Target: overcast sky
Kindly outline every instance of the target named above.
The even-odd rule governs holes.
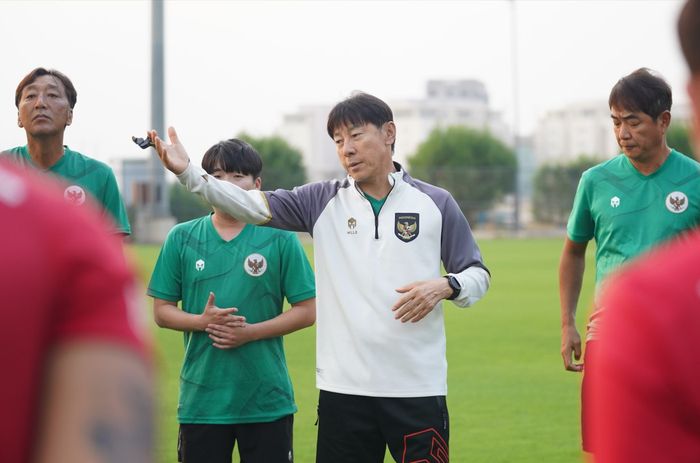
[[[283,115],[307,104],[334,103],[360,89],[386,100],[422,98],[427,80],[475,78],[485,83],[493,109],[501,111],[511,127],[517,122],[521,134],[529,134],[544,112],[581,100],[605,99],[617,79],[643,65],[661,71],[673,88],[676,101],[685,101],[686,70],[676,39],[675,24],[682,2],[674,0],[521,0],[445,1],[174,1],[165,3],[166,124],[175,126],[194,159],[213,143],[245,130],[256,135],[269,135],[280,125]],[[0,1],[0,149],[26,143],[24,131],[17,127],[13,93],[19,80],[35,66],[54,67],[70,76],[79,92],[73,125],[66,132],[65,142],[74,149],[102,160],[142,155],[129,137],[143,134],[150,124],[150,1]],[[512,12],[516,18],[518,106],[514,97],[512,49]]]

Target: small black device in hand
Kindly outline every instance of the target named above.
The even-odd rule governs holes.
[[[137,144],[137,145],[143,149],[145,149],[149,147],[153,147],[155,146],[153,142],[150,137],[142,138],[132,136],[132,141]]]

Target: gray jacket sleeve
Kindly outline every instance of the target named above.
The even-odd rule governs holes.
[[[314,224],[326,205],[343,185],[338,181],[319,182],[307,184],[290,190],[279,189],[274,191],[245,190],[231,183],[219,180],[206,173],[203,169],[190,163],[186,170],[178,176],[179,181],[190,191],[201,196],[213,206],[225,212],[240,221],[294,231],[305,231],[313,235]]]
[[[208,174],[200,167],[194,165],[190,162],[187,168],[177,178],[188,190],[201,196],[211,205],[225,212],[240,221],[259,225],[267,223],[271,217],[267,202],[263,193],[258,190],[245,190],[231,183],[219,180]]]

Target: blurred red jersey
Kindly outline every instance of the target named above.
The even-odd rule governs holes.
[[[593,422],[596,463],[695,462],[700,461],[700,231],[695,231],[666,245],[622,271],[608,286],[602,303],[607,309],[594,364],[596,371],[593,385],[595,397]]]
[[[139,300],[134,285],[134,278],[125,261],[120,241],[109,233],[109,225],[102,222],[94,210],[70,206],[55,191],[53,181],[39,174],[28,172],[0,162],[0,313],[2,317],[0,328],[0,361],[3,371],[0,387],[0,408],[3,418],[0,422],[0,461],[7,463],[30,461],[42,388],[43,369],[53,348],[64,343],[86,340],[114,343],[134,348],[143,355],[143,343],[134,301]]]

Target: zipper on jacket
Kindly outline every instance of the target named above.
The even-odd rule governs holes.
[[[377,213],[374,214],[375,218],[375,237],[374,235],[375,240],[378,240],[379,238],[378,234],[379,218],[379,214]]]
[[[383,208],[387,201],[389,196],[392,192],[396,184],[396,181],[394,181],[379,211],[375,213],[374,209],[370,201],[367,196],[355,182],[354,187],[358,192],[369,204],[371,210],[372,210],[374,217],[374,226],[375,230],[374,235],[374,239],[377,240],[379,239],[379,235],[378,231],[379,225],[379,214]]]

